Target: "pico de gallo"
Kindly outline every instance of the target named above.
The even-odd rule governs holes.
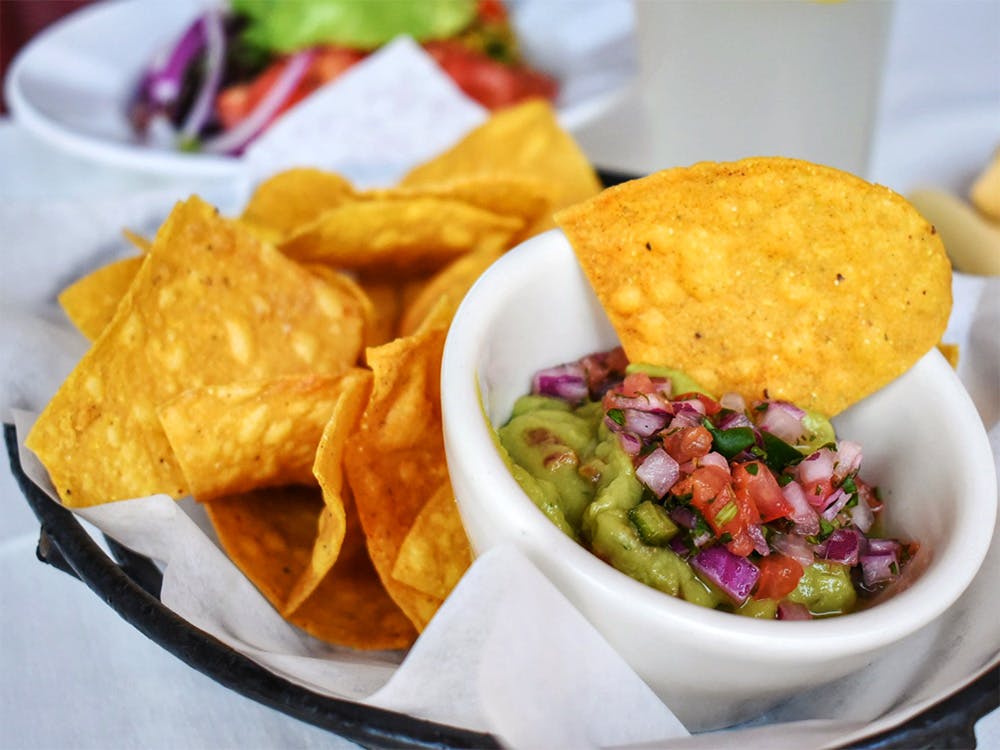
[[[425,0],[409,3],[358,2],[354,0],[230,0],[227,9],[211,8],[194,20],[177,41],[155,58],[145,72],[130,105],[129,116],[136,133],[149,140],[168,141],[182,150],[234,155],[239,153],[281,114],[397,36],[408,35],[415,39],[464,93],[492,111],[532,98],[556,99],[558,84],[554,78],[524,63],[503,0]]]
[[[651,586],[694,603],[759,618],[799,620],[845,614],[858,608],[892,583],[917,550],[917,544],[882,538],[876,532],[882,503],[877,489],[861,479],[862,448],[850,440],[838,440],[828,419],[766,396],[749,404],[737,393],[714,398],[680,371],[628,362],[620,347],[536,373],[531,393],[516,401],[510,421],[496,431],[510,469],[527,494],[560,529],[616,568]]]

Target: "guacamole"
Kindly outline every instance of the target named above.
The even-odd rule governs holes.
[[[862,453],[856,443],[838,441],[828,420],[785,403],[763,399],[748,405],[732,393],[717,400],[680,371],[645,364],[629,365],[619,348],[541,371],[534,378],[532,392],[516,401],[510,419],[497,430],[498,443],[514,477],[538,508],[565,534],[620,571],[660,591],[700,605],[760,618],[804,619],[848,613],[894,580],[916,547],[877,537],[871,533],[881,504],[875,491],[858,476]]]

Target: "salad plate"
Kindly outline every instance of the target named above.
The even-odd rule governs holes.
[[[112,0],[78,10],[37,35],[16,57],[3,84],[6,101],[16,121],[28,132],[69,153],[116,167],[139,170],[161,176],[211,178],[232,176],[240,170],[241,159],[233,156],[183,152],[171,145],[151,145],[136,134],[128,113],[143,75],[157,53],[174,45],[195,19],[211,6],[203,0],[178,0],[169,4],[144,0]],[[510,20],[527,63],[559,80],[559,92],[555,104],[562,125],[572,132],[582,128],[622,100],[634,79],[636,64],[631,50],[632,16],[628,2],[586,3],[573,11],[574,20],[561,26],[550,21],[566,4],[524,1],[509,5]]]

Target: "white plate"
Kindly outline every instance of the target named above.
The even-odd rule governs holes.
[[[6,100],[18,124],[62,150],[107,164],[170,176],[225,177],[237,173],[240,162],[236,158],[184,153],[138,143],[127,117],[127,105],[143,70],[156,50],[173,41],[205,6],[207,0],[114,0],[79,10],[45,30],[22,50],[11,67],[5,83]],[[563,81],[557,107],[562,125],[572,131],[595,119],[621,99],[634,77],[635,65],[631,52],[632,15],[626,0],[578,3],[569,14],[564,2],[522,1],[512,6],[512,18],[527,56]],[[570,23],[555,24],[550,21],[555,14],[574,19]]]

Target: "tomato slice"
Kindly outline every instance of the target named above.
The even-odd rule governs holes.
[[[784,496],[774,476],[765,464],[759,461],[732,464],[733,485],[737,496],[746,495],[758,511],[762,522],[768,522],[788,515],[793,512],[793,506]]]
[[[778,553],[774,553],[761,559],[758,565],[760,573],[756,591],[753,595],[753,599],[783,599],[795,589],[804,572],[803,566],[796,559]]]

